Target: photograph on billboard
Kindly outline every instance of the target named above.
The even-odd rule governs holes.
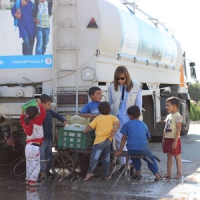
[[[52,13],[52,0],[0,0],[0,28],[1,32],[0,37],[0,69],[6,69],[29,68],[51,68],[52,66]]]

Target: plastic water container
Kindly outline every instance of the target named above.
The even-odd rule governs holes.
[[[66,124],[64,128],[64,130],[68,130],[79,131],[84,131],[82,130],[86,129],[86,125],[76,124],[69,124],[71,125],[67,124]]]
[[[77,116],[68,116],[66,117],[69,124],[73,124],[86,125],[86,126],[89,125],[90,121],[90,118],[87,118],[79,116],[75,115]]]
[[[33,99],[29,101],[21,106],[22,110],[24,110],[24,111],[28,108],[26,107],[33,106],[37,106],[37,102],[36,99]]]

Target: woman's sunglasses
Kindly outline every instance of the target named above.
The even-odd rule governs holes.
[[[116,78],[117,81],[122,80],[126,79],[124,78],[126,77],[122,77],[120,78]]]

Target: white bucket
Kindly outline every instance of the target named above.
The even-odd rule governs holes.
[[[85,126],[89,125],[90,121],[90,118],[87,118],[79,116],[67,116],[66,118],[68,122],[68,124],[74,124],[87,125]]]
[[[64,130],[71,130],[78,131],[82,131],[86,129],[86,125],[76,124],[69,124],[71,125],[67,124],[66,124],[64,128]]]

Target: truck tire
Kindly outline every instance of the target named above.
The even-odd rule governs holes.
[[[189,130],[190,121],[189,112],[190,114],[189,110],[188,105],[185,101],[186,105],[186,117],[185,115],[186,119],[186,123],[184,126],[182,123],[181,135],[187,135]]]

